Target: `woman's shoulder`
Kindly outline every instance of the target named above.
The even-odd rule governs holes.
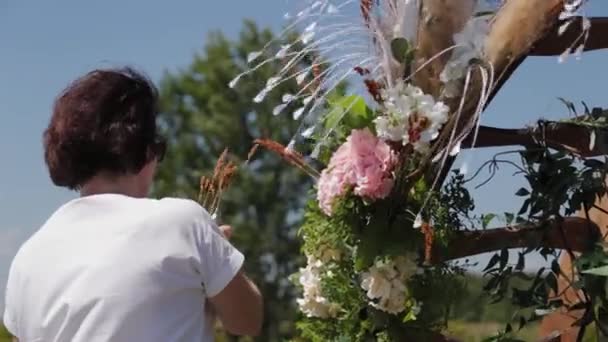
[[[157,206],[163,210],[167,210],[172,211],[189,213],[196,214],[206,213],[205,209],[197,202],[193,200],[189,199],[180,198],[174,197],[164,197],[159,199],[154,200]]]
[[[201,222],[201,221],[206,222],[212,221],[211,217],[207,211],[197,202],[189,199],[170,197],[166,197],[160,199],[154,200],[156,213],[160,215],[167,216],[175,220],[190,222],[196,221]]]

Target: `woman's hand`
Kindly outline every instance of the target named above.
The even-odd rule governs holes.
[[[222,225],[218,227],[223,235],[227,240],[230,240],[232,235],[232,227],[229,225]]]

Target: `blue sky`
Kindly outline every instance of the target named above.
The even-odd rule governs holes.
[[[202,49],[208,30],[221,30],[232,38],[237,34],[244,18],[251,18],[263,25],[278,29],[283,22],[282,16],[289,6],[286,0],[174,0],[170,1],[148,0],[107,0],[100,2],[72,0],[39,1],[17,0],[1,0],[0,5],[0,132],[0,155],[3,161],[0,170],[0,283],[4,284],[9,263],[20,243],[36,230],[55,209],[76,194],[54,187],[49,180],[42,157],[41,134],[48,121],[53,99],[70,80],[95,67],[129,64],[144,70],[155,80],[159,80],[163,72],[187,66],[194,54]],[[532,122],[538,117],[553,118],[565,117],[566,111],[556,98],[560,96],[575,101],[585,101],[592,106],[608,106],[606,87],[608,51],[585,54],[581,61],[572,60],[560,65],[555,58],[540,58],[527,61],[484,115],[484,124],[506,127],[516,127]],[[501,180],[477,191],[479,211],[495,211],[516,210],[519,202],[511,194],[520,182],[505,172]],[[592,0],[588,9],[591,15],[608,15],[608,2]],[[478,150],[471,153],[471,169],[492,154]]]

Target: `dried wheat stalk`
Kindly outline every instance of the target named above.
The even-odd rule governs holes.
[[[252,158],[260,146],[276,154],[289,164],[296,167],[316,180],[320,177],[320,173],[316,169],[309,165],[301,154],[294,150],[288,148],[279,143],[269,139],[257,139],[253,142],[256,143],[249,153],[248,161]]]
[[[216,216],[220,204],[222,195],[227,188],[228,188],[237,169],[236,165],[232,162],[227,160],[228,152],[226,148],[220,156],[216,163],[212,177],[202,176],[200,180],[200,189],[198,199],[199,203],[212,215]]]

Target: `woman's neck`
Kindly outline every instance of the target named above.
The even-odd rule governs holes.
[[[147,190],[142,189],[141,182],[136,175],[108,176],[110,175],[96,175],[82,186],[80,193],[81,197],[99,194],[111,193],[114,194],[120,194],[132,197],[147,197]]]

